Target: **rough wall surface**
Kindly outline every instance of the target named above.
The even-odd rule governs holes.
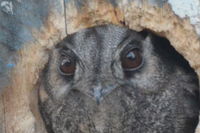
[[[0,75],[4,77],[0,82],[8,81],[7,72],[14,67],[12,74],[12,82],[5,91],[2,97],[4,103],[0,103],[0,109],[3,107],[5,119],[0,119],[4,121],[5,126],[0,126],[0,130],[7,133],[44,133],[44,130],[37,108],[36,96],[31,94],[37,87],[36,85],[38,80],[40,71],[42,70],[48,58],[48,51],[60,40],[65,36],[65,31],[66,29],[68,34],[73,33],[81,29],[103,24],[110,23],[128,27],[139,31],[143,29],[149,29],[169,39],[174,48],[186,58],[198,74],[200,77],[200,43],[199,34],[200,28],[199,15],[200,9],[199,0],[184,0],[181,2],[178,0],[150,0],[146,1],[136,0],[68,0],[64,1],[60,0],[56,2],[52,0],[46,1],[33,1],[26,2],[22,0],[17,0],[13,2],[4,0],[0,0],[0,18],[4,18],[4,20],[0,22],[0,29],[5,32],[0,32],[0,49],[3,51],[9,51],[4,54],[0,53]],[[8,55],[12,58],[11,62],[7,59]],[[45,2],[45,8],[41,7]],[[198,129],[196,133],[200,133]],[[37,8],[41,9],[38,12]],[[37,5],[41,6],[36,8]]]
[[[45,133],[43,127],[37,125],[41,125],[38,119],[34,119],[39,117],[37,113],[33,114],[29,105],[31,104],[30,99],[30,88],[34,88],[34,86],[37,81],[39,74],[40,69],[45,63],[47,60],[46,50],[47,52],[56,42],[56,40],[60,40],[65,34],[65,27],[64,10],[63,1],[46,0],[42,1],[38,0],[32,0],[28,1],[22,0],[16,0],[12,1],[0,0],[0,47],[3,52],[0,52],[0,88],[3,86],[8,85],[4,91],[1,97],[2,101],[0,104],[1,113],[1,117],[0,121],[4,121],[4,125],[0,124],[0,133]],[[9,79],[8,73],[11,72],[11,67],[12,69],[11,80],[7,80]],[[11,83],[4,83],[8,81]],[[10,61],[9,59],[13,59]]]
[[[179,17],[184,18],[189,18],[190,22],[195,28],[196,31],[199,36],[200,36],[200,1],[198,0],[182,1],[174,0],[170,0],[168,1],[169,3],[172,7],[172,9],[176,15],[177,14]]]

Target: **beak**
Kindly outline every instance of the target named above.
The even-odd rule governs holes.
[[[114,88],[115,90],[116,86],[117,85],[103,86],[103,88],[101,84],[100,84],[96,86],[91,90],[93,90],[93,94],[92,94],[94,98],[96,101],[97,105],[99,105],[104,96],[105,96],[111,93]]]
[[[99,105],[102,98],[102,90],[101,86],[98,86],[93,89],[93,94],[96,101],[97,105]]]

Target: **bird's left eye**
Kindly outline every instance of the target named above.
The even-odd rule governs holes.
[[[121,56],[121,64],[125,72],[126,71],[132,71],[137,69],[142,65],[143,59],[141,53],[141,52],[138,48],[134,48],[136,49],[133,49],[127,52]]]
[[[74,73],[76,69],[76,64],[74,59],[72,58],[66,57],[62,59],[60,63],[59,69],[61,74],[63,75],[72,76]]]

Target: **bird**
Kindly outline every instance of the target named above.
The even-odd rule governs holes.
[[[124,26],[119,26],[111,24],[106,24],[83,29],[67,36],[57,44],[49,53],[49,57],[48,62],[42,72],[38,89],[39,109],[42,118],[48,133],[194,133],[198,122],[199,108],[199,87],[197,75],[183,56],[176,51],[171,45],[169,40],[154,33],[148,30],[136,31]]]

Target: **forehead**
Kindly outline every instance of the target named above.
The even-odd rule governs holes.
[[[61,45],[65,48],[65,47],[70,49],[74,51],[76,55],[80,56],[78,57],[86,58],[89,56],[98,56],[99,54],[107,56],[114,51],[123,43],[128,40],[132,40],[141,41],[141,36],[136,32],[125,27],[121,27],[113,25],[105,25],[101,26],[85,29],[78,32],[74,34],[68,36],[62,41]]]
[[[95,43],[97,45],[103,45],[110,46],[108,45],[115,47],[120,44],[121,41],[128,38],[129,37],[136,40],[141,39],[140,35],[136,32],[125,27],[121,27],[113,25],[101,25],[103,26],[99,26],[86,29],[80,31],[76,33],[70,35],[63,40],[64,44],[62,45],[67,45],[65,46],[73,48],[80,47],[90,47],[94,45],[93,43]]]

